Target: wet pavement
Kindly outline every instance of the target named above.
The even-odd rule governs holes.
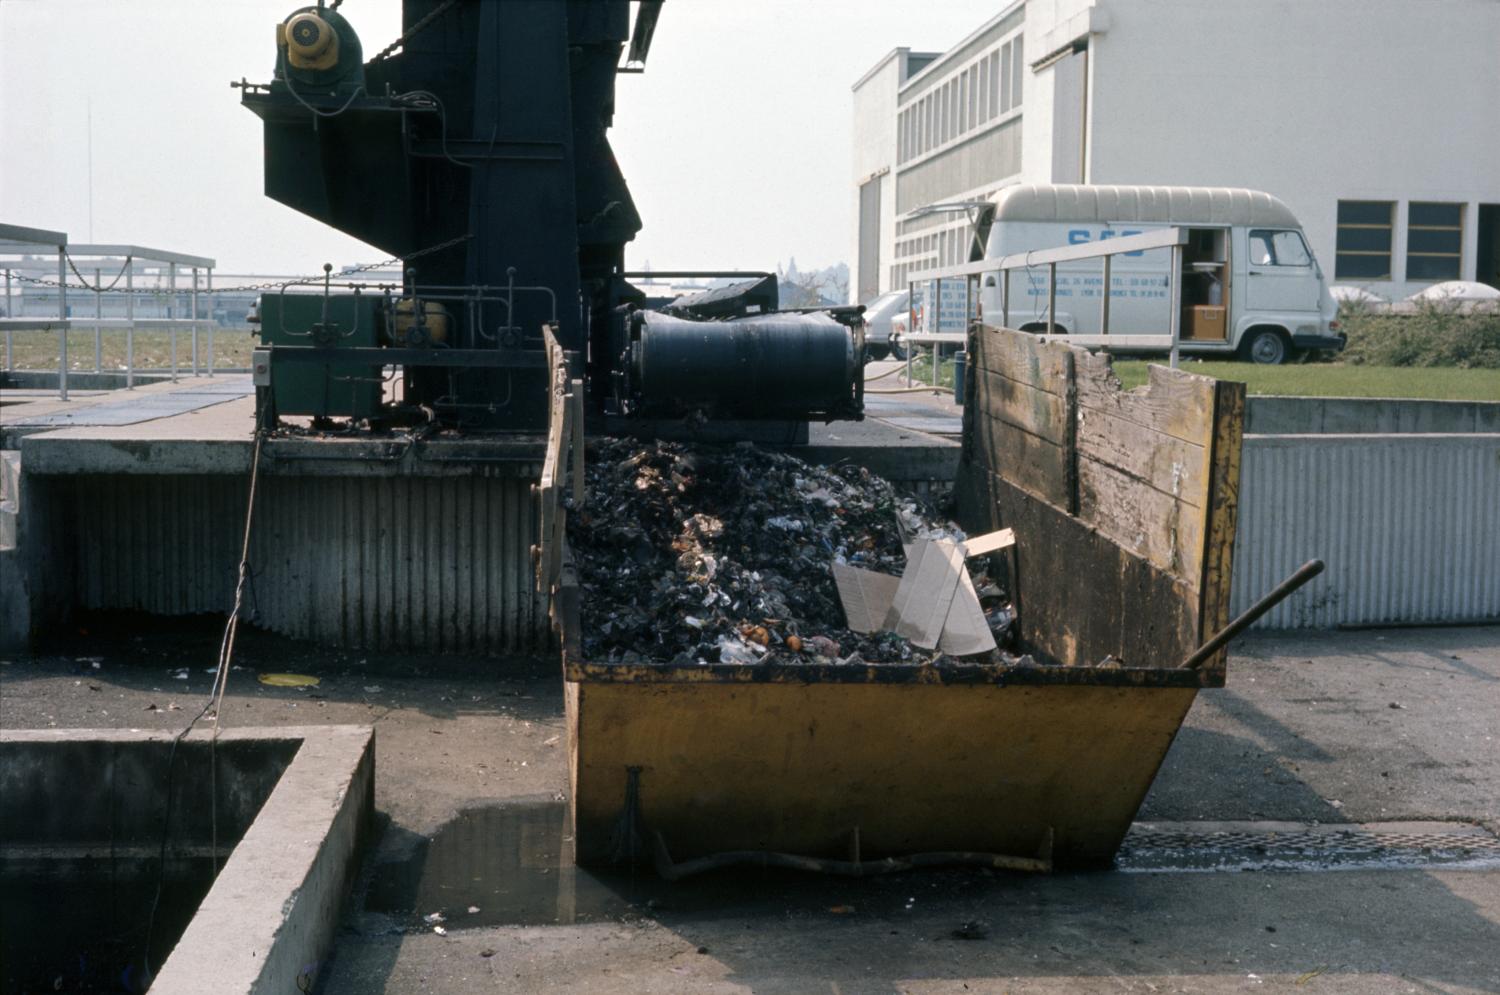
[[[1500,824],[1500,630],[1489,628],[1255,635],[1232,653],[1226,689],[1201,692],[1165,763],[1118,870],[1040,877],[949,871],[852,880],[744,870],[666,885],[645,872],[594,873],[569,865],[561,684],[550,661],[394,658],[322,651],[251,631],[244,634],[226,699],[225,724],[374,723],[377,733],[377,805],[383,832],[368,858],[318,990],[328,993],[549,991],[764,992],[1492,992],[1500,990],[1500,871],[1485,859],[1464,862],[1455,847],[1485,850]],[[207,694],[219,630],[212,620],[129,627],[125,619],[87,620],[48,656],[7,659],[0,668],[0,720],[6,727],[107,726],[178,728]],[[311,673],[321,681],[308,689],[268,687],[253,678],[265,670]],[[1313,859],[1263,871],[1249,854],[1275,861],[1300,853]],[[1217,853],[1221,870],[1190,866]]]

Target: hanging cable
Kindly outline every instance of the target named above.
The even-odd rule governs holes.
[[[214,680],[204,705],[173,738],[169,749],[163,823],[159,847],[157,876],[145,934],[144,963],[148,976],[152,974],[150,963],[150,946],[165,875],[166,852],[170,836],[170,822],[175,782],[175,758],[179,744],[212,708],[214,725],[210,740],[210,761],[211,857],[212,877],[216,879],[218,871],[217,820],[217,778],[216,745],[222,721],[222,705],[232,664],[237,625],[249,575],[249,554],[258,486],[258,475],[265,427],[257,424],[252,451],[249,492],[233,607],[222,638]]]

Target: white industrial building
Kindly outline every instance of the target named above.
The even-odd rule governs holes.
[[[897,47],[853,85],[854,268],[850,295],[859,303],[904,284],[907,273],[968,259],[972,205],[1017,182],[1249,187],[1275,194],[1296,213],[1330,282],[1360,285],[1395,299],[1445,279],[1480,280],[1500,287],[1500,0],[1016,0],[946,53],[920,53]]]

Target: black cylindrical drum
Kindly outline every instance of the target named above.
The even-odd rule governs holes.
[[[633,344],[634,390],[642,415],[674,416],[697,410],[714,417],[807,419],[857,416],[857,382],[862,373],[855,331],[825,313],[755,315],[723,321],[693,321],[644,310],[633,317],[639,323]]]

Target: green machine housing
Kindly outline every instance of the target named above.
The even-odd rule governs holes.
[[[262,344],[270,347],[332,345],[340,347],[377,347],[380,343],[380,308],[384,302],[378,294],[323,294],[282,292],[262,294],[260,310]],[[378,415],[382,399],[382,366],[356,362],[303,362],[271,364],[270,372],[277,414],[367,419]]]

